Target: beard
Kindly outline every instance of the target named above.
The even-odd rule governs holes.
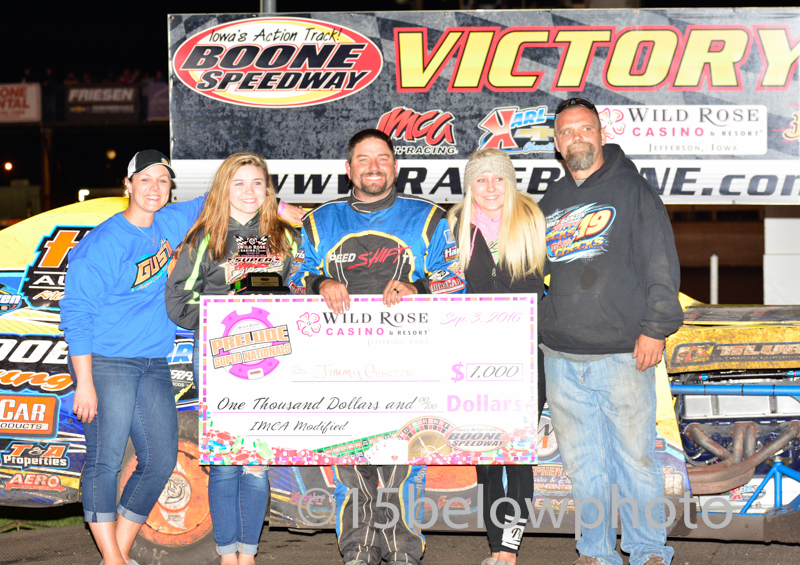
[[[390,187],[389,180],[385,174],[378,172],[369,172],[362,174],[359,178],[359,184],[353,183],[354,187],[364,194],[371,196],[380,196],[386,193]],[[379,175],[383,178],[383,181],[376,184],[374,181],[370,182],[366,182],[364,178],[366,176],[376,176]]]
[[[588,169],[594,164],[596,156],[594,146],[585,142],[576,142],[568,148],[564,157],[570,171],[579,171]]]

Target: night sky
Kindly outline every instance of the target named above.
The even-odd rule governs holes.
[[[258,11],[260,4],[258,0],[182,0],[155,0],[115,1],[82,0],[78,2],[33,2],[22,0],[14,2],[4,2],[0,24],[0,40],[4,44],[0,79],[4,82],[21,80],[23,69],[30,68],[37,77],[49,66],[53,69],[57,79],[63,79],[67,72],[74,72],[79,76],[84,72],[89,72],[99,80],[110,70],[118,74],[126,68],[139,68],[144,73],[167,72],[168,13],[238,12]]]
[[[171,13],[257,13],[260,8],[260,0],[163,0],[52,2],[18,1],[4,2],[0,19],[0,42],[3,62],[0,66],[0,82],[20,81],[23,69],[30,68],[36,76],[50,66],[60,80],[68,71],[79,75],[88,71],[99,81],[109,70],[119,74],[126,68],[152,74],[157,70],[167,71],[167,15]],[[393,0],[342,0],[338,2],[277,0],[278,12],[299,11],[339,11],[374,11],[378,4],[384,9],[410,9],[410,0],[402,0],[392,8]],[[694,3],[685,1],[641,0],[642,8],[701,6],[725,7],[753,5],[764,6],[795,6],[799,3],[777,0],[763,0],[747,2],[704,0]],[[458,8],[458,0],[424,0],[425,8],[449,10]],[[557,0],[539,2],[540,7],[555,5]],[[508,0],[508,6],[519,5],[519,0]]]

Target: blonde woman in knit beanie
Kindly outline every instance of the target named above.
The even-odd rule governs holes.
[[[459,249],[458,259],[465,276],[468,293],[536,293],[541,300],[544,290],[543,278],[546,258],[545,241],[545,218],[535,201],[526,194],[518,192],[514,164],[503,151],[496,149],[482,149],[470,155],[465,169],[464,200],[449,211],[448,219]],[[528,506],[525,501],[533,498],[533,475],[531,467],[523,465],[495,466],[477,466],[478,483],[483,486],[483,511],[491,553],[480,565],[516,565],[523,531],[528,518]],[[493,503],[504,496],[515,501],[520,514],[518,522],[514,524],[515,510],[509,502],[503,502],[491,513]],[[540,358],[538,392],[540,413],[544,403],[545,391]],[[503,488],[503,470],[507,475],[508,493]]]

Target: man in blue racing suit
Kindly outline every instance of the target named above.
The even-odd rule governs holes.
[[[350,294],[380,294],[387,308],[399,303],[403,296],[431,293],[464,293],[465,283],[456,260],[457,250],[442,209],[429,201],[397,192],[395,184],[399,167],[390,138],[380,130],[368,129],[358,133],[348,142],[348,158],[345,167],[353,189],[348,196],[324,204],[304,217],[302,235],[303,244],[296,258],[296,270],[288,285],[294,294],[320,294],[333,313],[340,314],[350,308]],[[338,542],[346,565],[379,565],[382,559],[393,565],[420,565],[425,541],[419,527],[422,505],[411,503],[424,495],[426,467],[418,465],[350,466],[334,466]],[[375,524],[389,524],[395,512],[399,517],[394,525],[385,529],[375,528]],[[352,506],[355,498],[347,494],[348,489],[355,489],[357,496],[356,523]],[[385,489],[380,493],[386,498],[378,496],[379,479]]]

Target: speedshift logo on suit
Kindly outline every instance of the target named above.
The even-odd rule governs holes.
[[[329,251],[325,257],[326,271],[333,278],[348,285],[350,292],[362,292],[358,285],[369,278],[376,280],[395,280],[410,281],[410,275],[415,269],[415,259],[411,247],[400,238],[387,234],[371,232],[365,234],[349,234]],[[368,272],[368,277],[364,276],[363,271]]]
[[[616,213],[613,207],[593,203],[588,205],[572,207],[565,210],[558,210],[547,217],[547,250],[550,260],[554,262],[568,262],[578,259],[586,259],[602,253],[606,250],[609,231],[613,223]]]

